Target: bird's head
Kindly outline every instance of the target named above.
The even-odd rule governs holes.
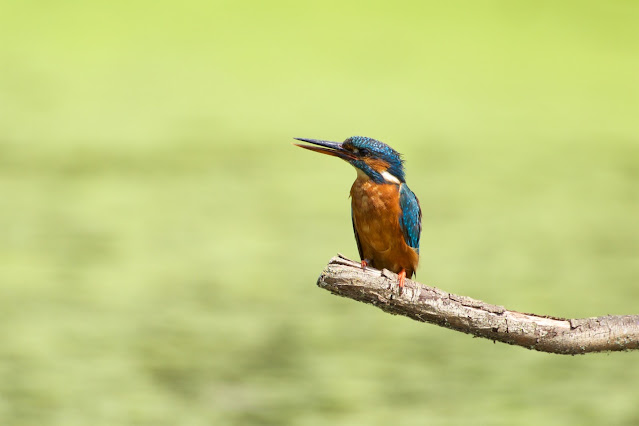
[[[403,168],[403,161],[400,154],[389,146],[382,142],[371,138],[360,136],[353,136],[341,143],[321,140],[298,138],[294,138],[313,145],[296,144],[297,146],[317,152],[341,158],[355,167],[359,175],[372,180],[377,183],[400,183],[405,182],[405,176]]]

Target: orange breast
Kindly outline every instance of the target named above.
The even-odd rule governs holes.
[[[354,183],[351,189],[353,223],[359,237],[363,258],[371,261],[371,266],[380,269],[386,268],[398,274],[404,268],[409,278],[412,276],[418,264],[419,257],[416,251],[406,244],[399,223],[400,212],[399,195],[399,185],[393,184],[377,184],[368,179],[358,178]]]

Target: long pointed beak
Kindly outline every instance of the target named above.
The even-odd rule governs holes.
[[[310,143],[317,146],[298,144],[294,145],[313,151],[337,157],[346,160],[346,161],[355,160],[356,158],[353,153],[343,148],[342,144],[337,142],[333,142],[320,140],[301,138],[294,138],[297,140]]]

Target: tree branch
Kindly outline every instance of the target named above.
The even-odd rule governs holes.
[[[408,279],[400,295],[397,283],[397,275],[387,270],[380,271],[370,268],[362,270],[359,264],[340,255],[331,260],[318,279],[317,285],[337,295],[374,305],[391,314],[403,315],[418,321],[427,322],[469,334],[538,351],[562,354],[582,354],[592,352],[619,351],[639,349],[639,315],[607,316],[579,319],[568,319],[516,312],[464,296],[458,296]]]

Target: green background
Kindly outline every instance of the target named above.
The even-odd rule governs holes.
[[[338,252],[356,258],[347,197],[355,172],[343,162],[292,147],[292,136],[338,140],[357,134],[384,140],[405,155],[408,181],[424,208],[420,281],[516,310],[571,317],[639,313],[639,6],[633,1],[303,2],[1,1],[0,14],[0,424],[5,425],[388,425],[538,425],[639,424],[639,365],[636,352],[567,357],[531,352],[392,316],[316,288],[315,281],[328,260]]]

